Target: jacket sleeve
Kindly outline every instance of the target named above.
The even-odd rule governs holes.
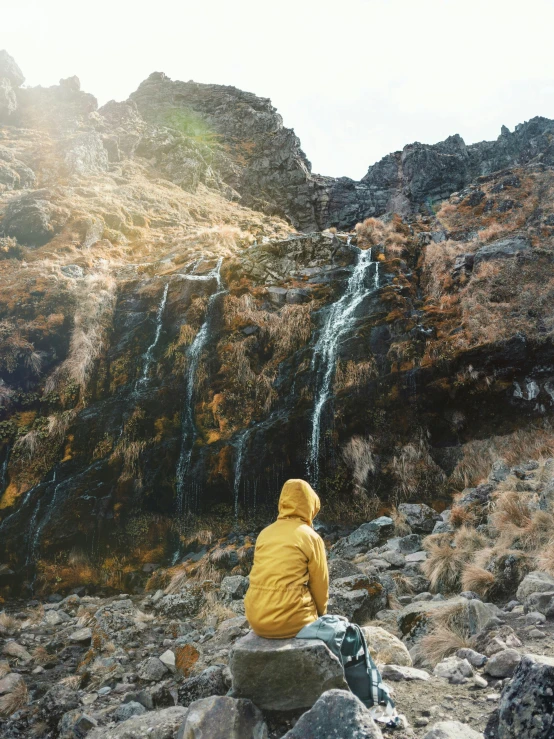
[[[313,548],[312,555],[308,563],[309,580],[308,586],[316,606],[319,617],[327,613],[327,606],[329,594],[329,579],[327,561],[325,547],[322,539],[318,535],[313,542]]]

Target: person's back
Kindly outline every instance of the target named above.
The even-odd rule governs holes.
[[[320,508],[319,498],[308,483],[302,480],[289,480],[284,484],[279,501],[279,518],[261,532],[256,543],[254,562],[250,577],[250,586],[245,599],[246,616],[252,628],[257,635],[267,638],[287,638],[295,636],[304,626],[314,621],[326,612],[328,597],[328,573],[324,543],[311,525]]]

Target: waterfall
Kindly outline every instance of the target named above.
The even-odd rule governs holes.
[[[210,333],[213,310],[219,296],[226,292],[222,288],[220,271],[223,258],[220,258],[214,270],[201,279],[216,279],[217,290],[209,298],[203,323],[187,353],[188,362],[185,377],[185,395],[181,426],[181,449],[177,469],[176,481],[177,493],[177,509],[179,516],[184,512],[186,502],[186,477],[189,469],[193,446],[196,435],[196,429],[194,419],[194,399],[195,379],[200,359]],[[183,277],[191,279],[199,279],[199,276],[189,276],[183,275]]]
[[[35,510],[29,524],[29,546],[27,560],[27,565],[31,560],[36,562],[40,549],[40,542],[43,529],[51,518],[56,509],[59,491],[65,481],[55,484],[52,496],[47,510],[37,526],[36,525],[42,501],[42,497],[36,504]],[[52,483],[56,483],[56,470],[54,472]]]
[[[0,496],[4,492],[7,486],[7,472],[9,463],[11,448],[7,445],[4,459],[2,465],[0,469]]]
[[[163,324],[163,316],[166,306],[169,287],[169,282],[167,282],[164,288],[163,294],[156,314],[156,329],[153,341],[148,348],[144,356],[144,365],[142,374],[136,385],[137,388],[146,384],[148,380],[148,377],[153,358],[154,351],[159,341]]]
[[[377,261],[372,261],[371,249],[364,251],[358,250],[358,258],[343,295],[330,308],[313,352],[312,369],[316,378],[315,399],[311,422],[311,434],[309,442],[307,465],[309,476],[313,485],[317,486],[319,479],[319,454],[322,416],[325,406],[331,395],[332,384],[339,348],[342,340],[354,323],[355,311],[369,291],[379,289],[379,266]],[[375,265],[375,274],[372,288],[367,288],[367,276],[371,265]]]
[[[234,505],[234,511],[235,521],[238,522],[239,506],[239,496],[242,473],[242,469],[245,449],[251,429],[246,429],[239,434],[237,440],[235,456],[234,483],[233,487]]]

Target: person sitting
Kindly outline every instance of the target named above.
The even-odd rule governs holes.
[[[320,509],[319,497],[306,480],[290,479],[284,485],[280,495],[277,520],[263,530],[257,538],[249,587],[244,601],[246,618],[255,634],[266,639],[284,639],[293,638],[322,640],[343,665],[346,681],[353,693],[371,710],[373,719],[396,728],[402,723],[378,670],[370,656],[363,632],[357,624],[350,624],[346,618],[327,614],[329,595],[329,576],[324,542],[313,528],[313,522]]]
[[[327,612],[329,580],[325,547],[322,539],[312,528],[313,521],[320,509],[319,497],[308,483],[300,479],[290,479],[283,486],[279,501],[279,514],[277,520],[261,532],[257,539],[253,566],[250,575],[250,584],[245,600],[245,613],[252,630],[259,636],[270,639],[292,638],[306,625],[315,621]]]

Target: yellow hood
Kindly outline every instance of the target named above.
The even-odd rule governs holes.
[[[318,496],[312,488],[306,481],[299,479],[290,479],[284,485],[281,492],[279,502],[279,519],[295,517],[299,518],[309,525],[312,525],[313,520],[320,509],[320,500]]]

